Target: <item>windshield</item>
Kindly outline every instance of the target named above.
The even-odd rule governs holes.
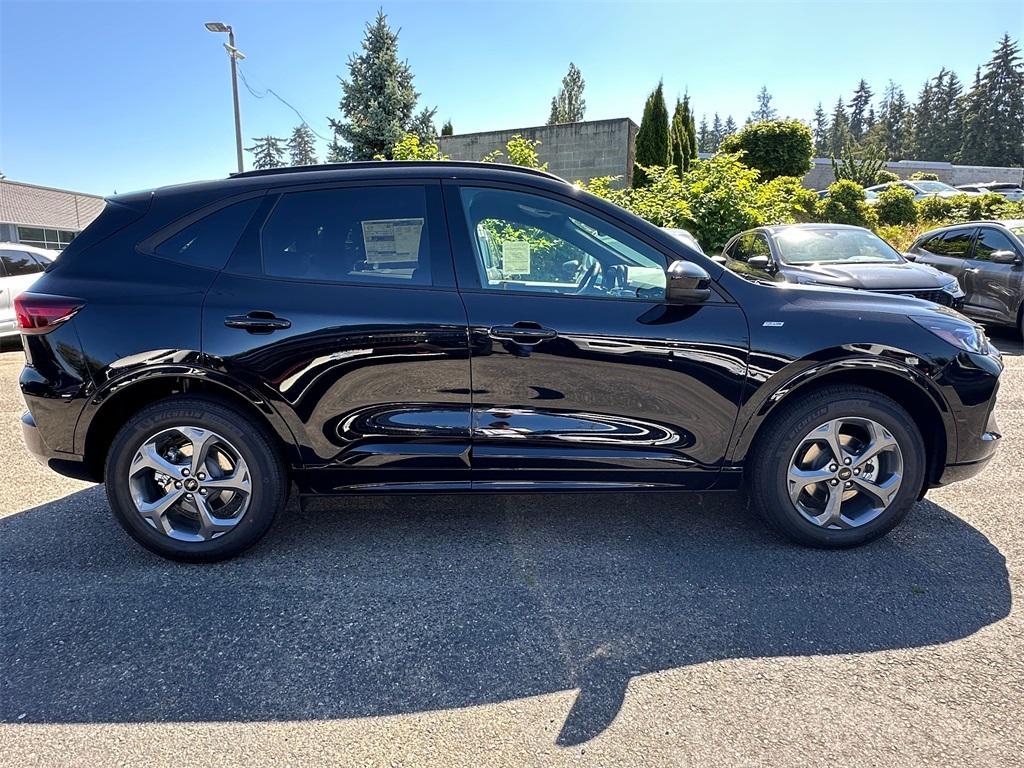
[[[939,193],[948,191],[952,191],[956,192],[957,190],[949,185],[938,181],[917,181],[913,183],[921,192],[928,193]]]
[[[899,263],[903,261],[902,256],[883,240],[869,231],[857,229],[785,229],[774,236],[783,263],[796,265],[816,263]]]

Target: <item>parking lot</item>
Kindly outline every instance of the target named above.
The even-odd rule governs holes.
[[[22,448],[17,422],[23,406],[16,384],[22,353],[0,352],[0,762],[5,765],[506,765],[595,763],[605,765],[1011,765],[1024,753],[1024,623],[1019,600],[1024,578],[1024,350],[1018,337],[1005,332],[994,337],[1007,356],[997,418],[1006,436],[996,460],[974,481],[930,493],[894,534],[865,548],[837,553],[796,548],[767,533],[731,495],[612,495],[359,498],[300,510],[294,500],[263,543],[239,560],[212,566],[178,566],[146,553],[124,535],[107,510],[102,488],[60,478],[37,465]]]

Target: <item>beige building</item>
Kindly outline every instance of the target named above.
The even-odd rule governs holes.
[[[103,198],[99,196],[40,186],[0,178],[0,242],[17,242],[42,248],[61,250],[80,232],[99,215],[104,205]]]

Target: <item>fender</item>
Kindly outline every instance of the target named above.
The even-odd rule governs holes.
[[[82,410],[75,426],[74,443],[76,453],[84,455],[86,438],[96,416],[112,396],[134,387],[162,379],[181,379],[211,384],[224,389],[229,398],[241,396],[264,416],[268,424],[284,445],[288,460],[295,465],[302,463],[293,431],[272,403],[250,387],[225,374],[202,365],[203,356],[199,352],[183,350],[157,350],[125,358],[108,366],[105,371],[110,377],[94,390]],[[118,376],[117,368],[129,369]]]
[[[737,428],[729,448],[728,461],[739,464],[743,461],[759,429],[780,404],[796,391],[838,373],[858,372],[894,375],[915,386],[935,407],[941,417],[946,436],[946,463],[955,462],[956,440],[956,425],[954,415],[945,397],[927,372],[906,362],[918,358],[901,350],[886,347],[884,356],[854,356],[824,361],[805,358],[791,363],[778,371],[742,405],[737,421]],[[854,350],[844,347],[843,352],[849,353]],[[925,365],[918,360],[917,366]]]

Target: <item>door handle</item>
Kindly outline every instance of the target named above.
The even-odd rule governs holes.
[[[965,273],[975,274],[981,271],[980,268],[965,268]]]
[[[557,332],[551,329],[539,327],[522,327],[514,324],[513,326],[494,326],[489,329],[488,334],[492,339],[503,341],[510,341],[523,345],[536,345],[543,341],[557,338]]]
[[[242,329],[252,333],[270,333],[274,331],[287,329],[291,327],[291,322],[284,318],[276,317],[272,312],[264,311],[252,311],[245,315],[234,315],[224,318],[224,325],[230,328]]]

